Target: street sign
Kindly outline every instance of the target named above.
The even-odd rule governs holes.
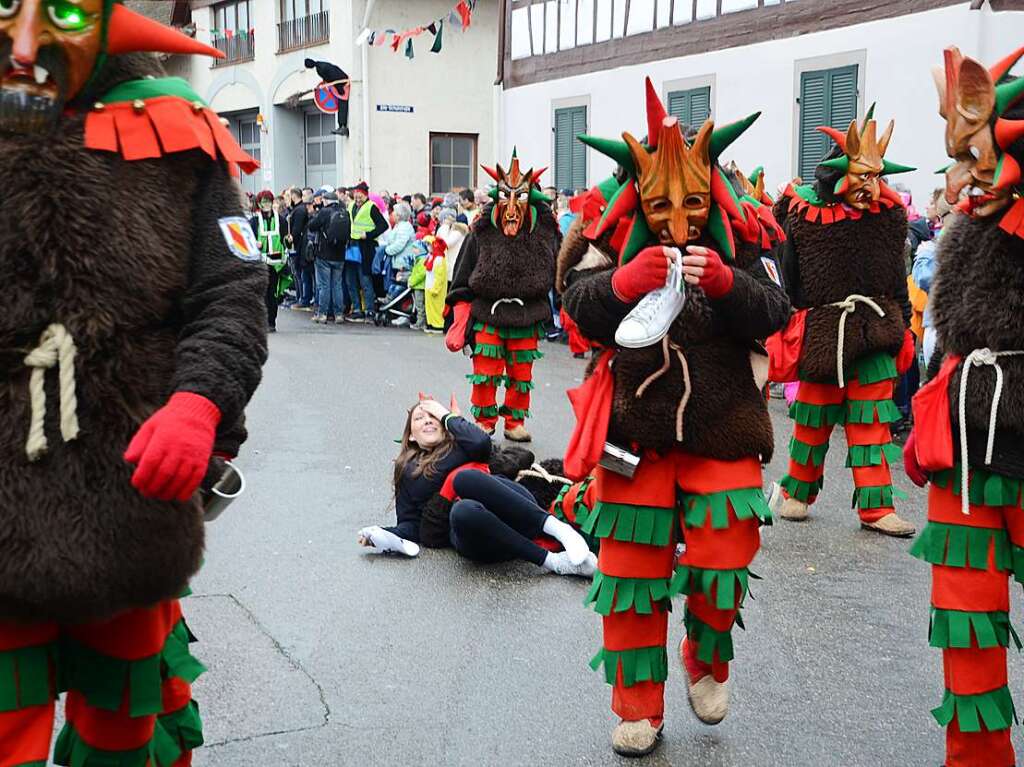
[[[379,112],[414,113],[414,107],[410,105],[384,104],[377,104],[375,109]]]
[[[314,90],[314,101],[319,110],[328,114],[335,114],[339,111],[341,98],[339,93],[334,86],[321,82]]]

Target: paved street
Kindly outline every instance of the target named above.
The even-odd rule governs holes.
[[[420,388],[445,398],[452,389],[468,402],[468,359],[445,352],[440,337],[369,326],[313,327],[307,314],[283,312],[263,382],[249,411],[250,438],[241,460],[250,482],[248,495],[208,529],[207,563],[184,607],[200,643],[194,650],[212,669],[196,685],[209,743],[194,759],[199,767],[369,765],[612,765],[630,763],[611,754],[610,691],[586,665],[600,644],[600,617],[581,606],[587,582],[548,575],[529,565],[481,567],[459,560],[451,551],[427,551],[416,561],[367,554],[355,544],[361,525],[393,522],[388,474],[405,413]],[[747,631],[736,631],[732,711],[720,727],[701,726],[689,711],[679,663],[670,662],[664,744],[642,764],[762,767],[937,767],[942,761],[942,732],[928,714],[942,696],[940,651],[927,648],[928,567],[907,555],[908,543],[862,532],[849,505],[852,488],[840,431],[828,459],[825,490],[808,524],[778,523],[764,532],[764,548],[752,567],[760,576],[743,613]],[[531,425],[540,458],[562,454],[573,420],[564,390],[580,381],[584,363],[572,359],[565,347],[542,343]],[[776,455],[765,477],[781,476],[791,427],[775,402]],[[911,495],[900,511],[922,525],[925,497],[899,473],[896,484]],[[1014,652],[1010,689],[1021,691],[1021,662]],[[669,633],[673,648],[682,636],[680,603]]]

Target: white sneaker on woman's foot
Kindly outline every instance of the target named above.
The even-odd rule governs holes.
[[[597,556],[591,552],[580,564],[572,564],[567,552],[548,553],[542,566],[550,571],[560,575],[568,575],[592,578],[597,570]]]
[[[665,335],[685,305],[685,285],[683,279],[681,253],[675,248],[675,260],[669,270],[665,286],[649,293],[632,309],[620,323],[615,335],[615,342],[618,346],[626,348],[643,348],[659,342]]]
[[[420,547],[415,543],[402,538],[397,535],[378,526],[368,526],[359,531],[358,538],[360,545],[376,549],[383,553],[398,553],[411,558],[419,555]]]

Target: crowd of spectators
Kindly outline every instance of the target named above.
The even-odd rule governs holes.
[[[351,187],[289,188],[277,196],[267,190],[251,197],[251,224],[269,266],[271,278],[267,296],[269,330],[275,331],[278,306],[310,313],[313,323],[328,324],[373,322],[378,325],[405,326],[431,334],[442,333],[444,303],[448,284],[454,275],[462,242],[490,199],[482,190],[461,189],[442,195],[372,193],[365,182]],[[544,191],[552,198],[556,214],[562,219],[564,232],[572,215],[567,209],[571,191],[560,193],[551,187]],[[556,298],[552,294],[551,340],[563,337]]]

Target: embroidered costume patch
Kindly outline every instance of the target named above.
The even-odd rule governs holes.
[[[259,245],[248,221],[241,217],[222,217],[218,222],[227,245],[232,254],[244,261],[259,261],[261,257]]]
[[[780,287],[783,287],[776,263],[772,258],[763,256],[761,259],[766,272],[769,278]]]

